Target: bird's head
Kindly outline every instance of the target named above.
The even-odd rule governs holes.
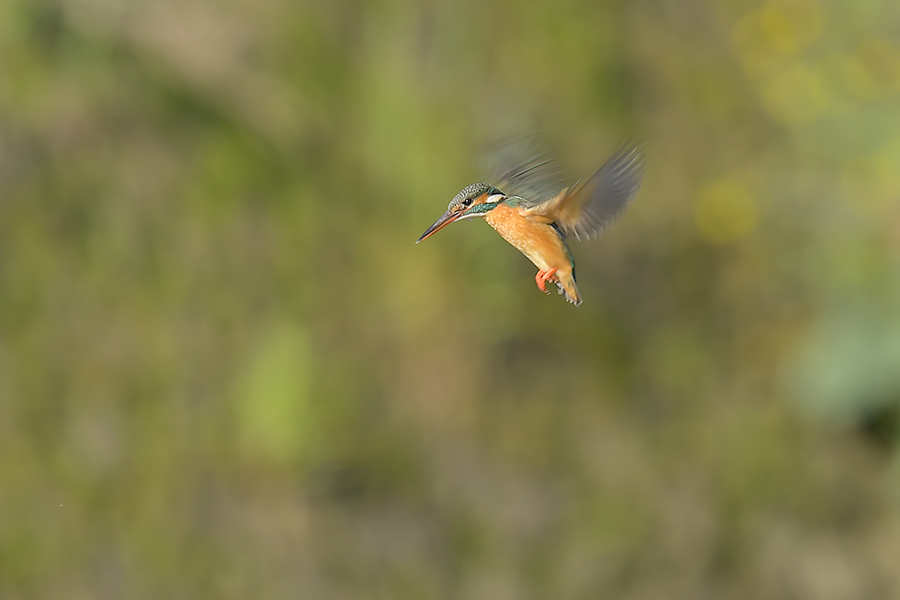
[[[466,187],[457,194],[450,203],[446,212],[421,235],[416,244],[429,237],[444,227],[455,221],[476,217],[482,217],[487,213],[495,208],[507,198],[505,194],[495,187],[485,183],[475,183]]]

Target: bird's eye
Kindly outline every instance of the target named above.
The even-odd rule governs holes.
[[[463,205],[465,206],[469,206],[472,204],[473,200],[472,198],[465,198],[467,199],[463,200]]]

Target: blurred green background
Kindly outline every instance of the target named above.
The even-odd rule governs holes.
[[[0,2],[0,598],[622,599],[872,599],[900,597],[900,453],[900,5],[892,0],[682,0],[535,1],[7,0]],[[594,170],[629,136],[648,141],[646,183],[631,210],[600,241],[573,245],[584,303],[579,309],[535,290],[533,266],[482,222],[454,225],[419,246],[412,244],[460,188],[480,178],[478,150],[496,127],[518,123],[538,126],[573,178]]]

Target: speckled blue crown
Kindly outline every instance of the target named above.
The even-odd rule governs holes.
[[[448,206],[448,210],[457,205],[462,203],[467,199],[474,199],[486,193],[493,195],[503,193],[495,187],[482,182],[478,182],[469,185],[462,189],[453,199]]]

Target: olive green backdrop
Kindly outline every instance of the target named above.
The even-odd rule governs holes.
[[[900,5],[891,0],[733,0],[535,1],[7,0],[0,2],[0,597],[8,599],[227,598],[378,599],[880,599],[900,596],[900,469],[896,447],[900,389]],[[413,243],[459,189],[479,178],[479,148],[493,133],[511,127],[537,127],[573,179],[590,172],[630,136],[647,141],[646,184],[629,212],[599,241],[573,244],[584,303],[579,309],[535,290],[533,266],[482,222],[455,224],[417,247]]]

